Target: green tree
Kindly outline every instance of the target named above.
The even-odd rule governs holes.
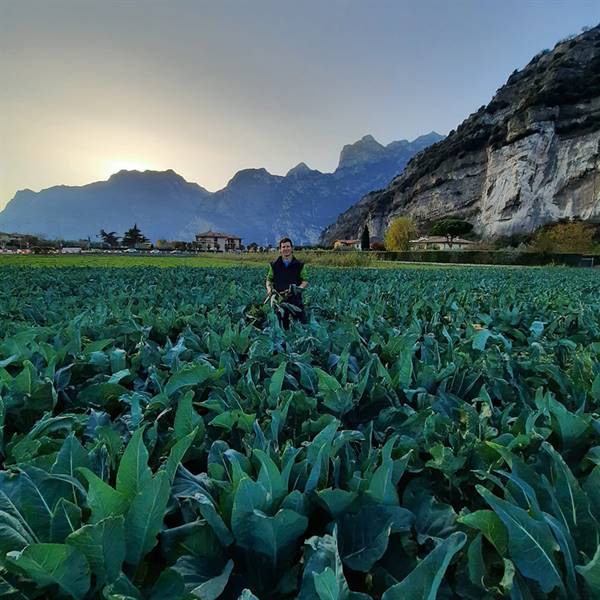
[[[122,242],[124,246],[131,248],[136,247],[137,245],[145,243],[149,241],[141,232],[136,223],[134,226],[125,232]]]
[[[449,244],[452,245],[454,239],[460,235],[464,235],[472,231],[473,225],[470,223],[461,219],[452,218],[448,218],[437,221],[433,223],[430,229],[430,234],[444,236],[447,238]]]
[[[365,223],[361,237],[360,246],[361,246],[361,250],[365,251],[370,249],[370,236],[368,227]]]
[[[384,242],[386,250],[391,251],[408,251],[410,240],[416,236],[417,232],[416,224],[412,218],[408,217],[398,217],[391,221],[384,235]]]
[[[112,231],[113,232],[107,232],[102,228],[98,236],[102,239],[103,244],[112,248],[117,247],[119,243],[119,239],[116,235],[116,232]]]

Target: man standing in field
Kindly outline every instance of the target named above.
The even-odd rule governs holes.
[[[298,311],[292,311],[287,308],[283,308],[283,314],[278,316],[284,329],[289,329],[290,315],[305,324],[306,320],[301,290],[305,289],[308,284],[305,264],[293,257],[293,245],[291,239],[286,237],[279,240],[279,249],[280,255],[278,259],[270,263],[266,281],[266,289],[268,297],[272,296],[275,291],[283,297],[283,301],[298,308]]]

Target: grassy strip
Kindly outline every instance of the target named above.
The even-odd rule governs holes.
[[[224,254],[201,253],[193,255],[158,255],[132,254],[92,254],[70,255],[20,255],[0,254],[0,266],[39,267],[119,267],[123,268],[139,266],[169,267],[267,267],[268,263],[277,257],[277,253]],[[300,251],[295,254],[297,258],[312,267],[365,268],[390,269],[430,269],[484,266],[506,268],[527,268],[518,266],[488,265],[471,265],[456,263],[407,262],[383,260],[375,254],[362,252],[308,251]]]
[[[0,255],[0,266],[68,267],[120,267],[143,266],[174,267],[180,266],[201,267],[267,266],[269,262],[279,256],[275,253],[228,254],[217,255],[205,252],[205,254],[156,256],[151,255],[99,254],[64,255]],[[296,254],[297,258],[312,266],[343,267],[363,267],[394,268],[407,266],[399,263],[378,260],[376,256],[359,252],[319,252],[301,251]]]

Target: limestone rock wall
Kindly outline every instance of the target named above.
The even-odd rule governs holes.
[[[320,243],[331,244],[336,238],[352,238],[359,235],[365,223],[369,225],[371,235],[381,237],[390,221],[397,216],[412,216],[423,231],[432,221],[449,216],[465,218],[474,224],[474,230],[485,238],[530,232],[542,225],[564,218],[578,218],[600,222],[600,25],[572,39],[561,42],[553,50],[540,53],[521,71],[515,71],[487,106],[482,106],[444,139],[417,155],[386,189],[366,195],[323,232]]]

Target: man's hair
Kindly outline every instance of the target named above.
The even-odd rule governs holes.
[[[279,240],[278,247],[281,248],[282,244],[286,243],[290,243],[290,244],[293,248],[293,245],[292,240],[288,237],[284,237]]]

